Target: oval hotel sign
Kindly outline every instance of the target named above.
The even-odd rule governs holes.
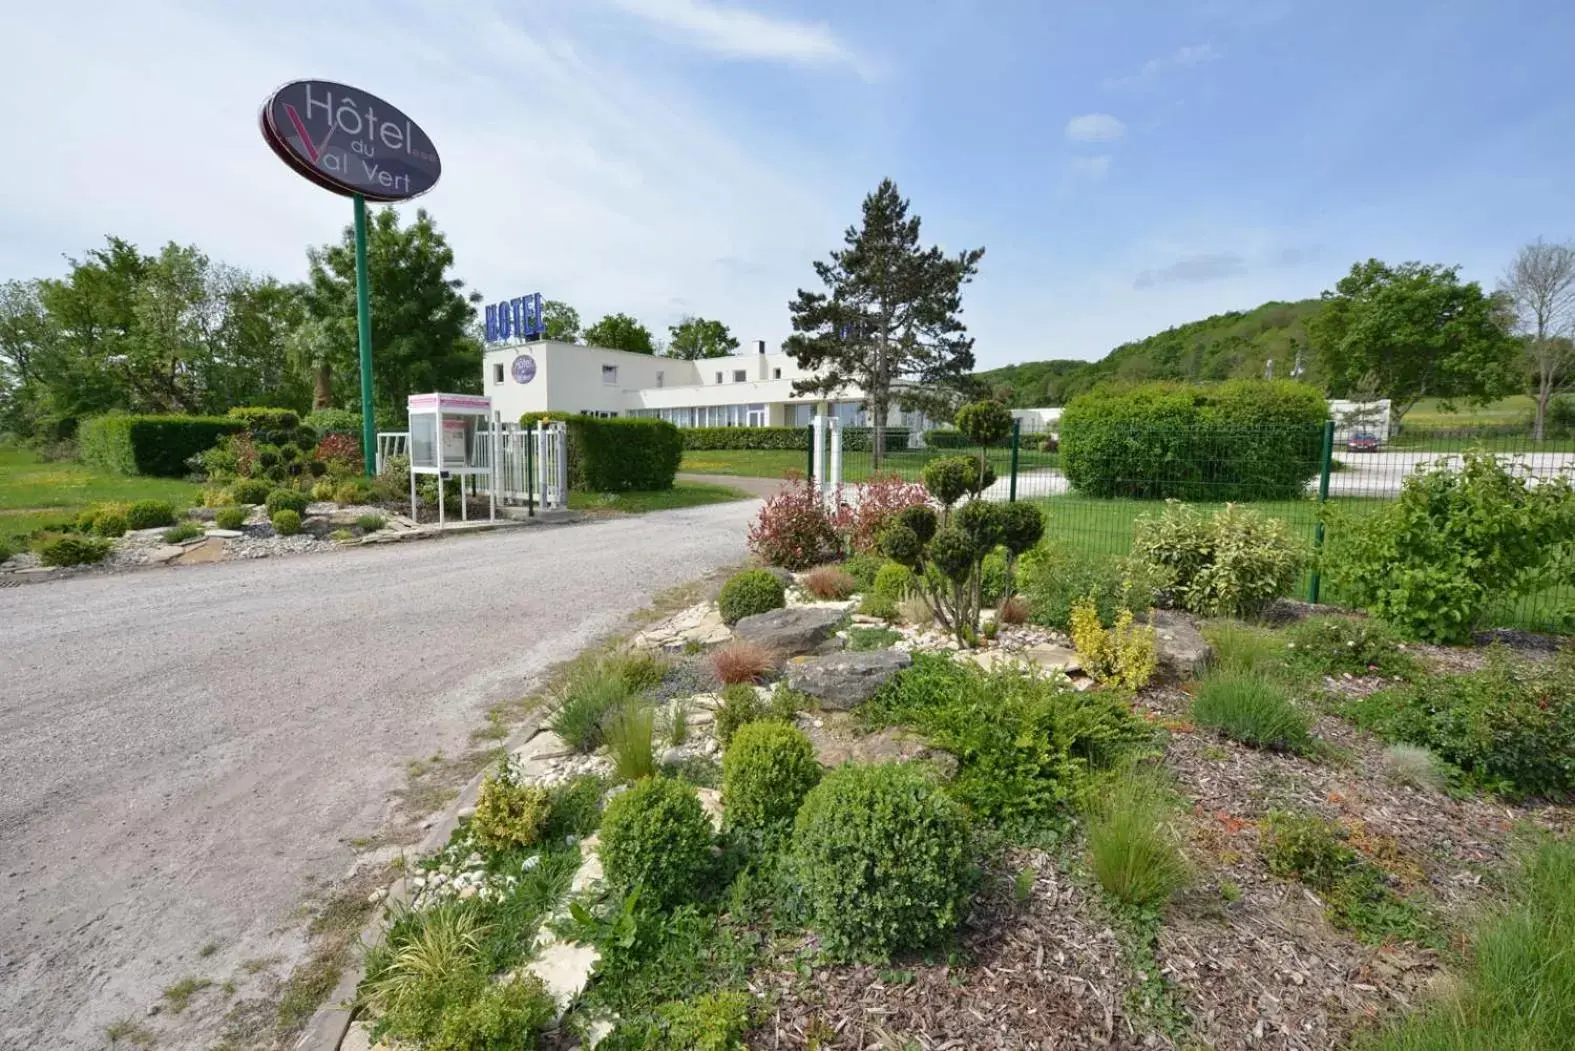
[[[266,102],[259,117],[263,136],[275,153],[302,175],[321,186],[347,196],[359,194],[369,200],[381,202],[401,201],[423,194],[438,182],[442,165],[432,141],[418,125],[394,106],[361,90],[330,81],[304,80],[284,84]]]

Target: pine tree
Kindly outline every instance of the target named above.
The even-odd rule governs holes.
[[[886,418],[895,387],[932,385],[956,381],[974,368],[973,343],[960,319],[962,286],[973,278],[984,248],[963,251],[951,258],[938,247],[920,248],[920,217],[908,217],[909,205],[889,178],[863,201],[861,228],[849,226],[844,236],[846,248],[832,251],[828,260],[813,263],[828,292],[800,291],[789,305],[794,333],[784,345],[790,356],[816,378],[794,382],[794,394],[816,393],[831,396],[852,385],[863,389],[875,434],[873,444],[877,466],[883,456]]]

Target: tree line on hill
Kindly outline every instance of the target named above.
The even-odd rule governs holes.
[[[73,438],[80,420],[110,412],[141,414],[220,414],[235,406],[265,405],[298,410],[361,407],[352,231],[347,227],[338,243],[308,248],[308,275],[302,282],[285,282],[216,261],[194,245],[167,244],[152,254],[117,236],[71,260],[64,276],[0,282],[0,435],[45,443]],[[455,253],[424,209],[406,225],[391,207],[372,214],[368,234],[375,405],[381,417],[402,418],[406,395],[427,390],[480,391],[482,339],[476,306],[482,297],[454,275]],[[739,341],[718,321],[688,316],[670,328],[665,345],[629,314],[614,313],[583,329],[575,308],[556,299],[543,305],[548,338],[686,358],[715,357],[735,352]]]
[[[1520,248],[1493,291],[1460,279],[1457,267],[1411,262],[1393,265],[1372,259],[1359,263],[1320,299],[1267,303],[1251,311],[1217,315],[1117,347],[1098,362],[1062,359],[1012,365],[975,374],[978,386],[1018,407],[1061,405],[1101,383],[1164,380],[1199,382],[1260,376],[1298,377],[1340,398],[1391,398],[1393,419],[1399,420],[1423,397],[1476,404],[1512,394],[1529,393],[1534,398],[1533,436],[1542,439],[1554,397],[1575,387],[1575,244],[1538,241]]]

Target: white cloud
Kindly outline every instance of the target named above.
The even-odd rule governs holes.
[[[1099,181],[1104,179],[1109,173],[1113,158],[1108,154],[1083,157],[1074,157],[1071,162],[1072,171],[1077,175],[1091,181]]]
[[[111,232],[151,250],[168,240],[196,244],[219,260],[295,281],[305,276],[305,247],[335,241],[351,217],[350,203],[297,177],[270,153],[256,127],[258,105],[281,82],[300,70],[356,84],[402,108],[431,134],[445,162],[442,182],[416,204],[430,210],[456,252],[456,275],[491,299],[537,291],[573,303],[588,322],[613,310],[633,313],[660,335],[685,309],[724,320],[741,340],[764,337],[773,345],[788,333],[786,305],[796,287],[814,281],[809,263],[832,246],[857,205],[823,183],[828,159],[780,144],[769,126],[725,127],[650,66],[630,71],[593,50],[569,13],[552,3],[493,17],[466,5],[415,7],[400,21],[367,19],[367,9],[289,3],[249,12],[151,2],[98,8],[90,19],[65,4],[37,5],[7,24],[9,59],[0,69],[0,91],[21,102],[8,111],[8,135],[40,145],[27,164],[13,169],[0,202],[0,279],[51,275]],[[78,60],[64,67],[50,57],[66,53]]]
[[[753,58],[807,65],[839,65],[862,66],[857,57],[826,24],[779,19],[741,8],[724,6],[701,0],[609,0],[615,7],[677,34],[692,45],[728,58]]]
[[[1097,113],[1077,116],[1068,121],[1065,131],[1068,140],[1090,142],[1113,141],[1124,137],[1126,130],[1125,124],[1115,117],[1108,114]]]
[[[1132,89],[1146,87],[1158,78],[1170,72],[1195,66],[1218,59],[1220,55],[1209,43],[1183,46],[1169,55],[1150,60],[1143,65],[1137,74],[1106,79],[1101,85],[1107,89]]]

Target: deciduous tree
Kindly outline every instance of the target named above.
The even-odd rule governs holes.
[[[864,200],[861,226],[850,226],[843,235],[846,247],[813,264],[826,292],[800,290],[789,306],[794,331],[785,348],[813,378],[795,381],[794,393],[833,396],[851,387],[862,388],[875,430],[873,447],[878,465],[883,454],[886,417],[896,389],[907,384],[923,386],[952,381],[973,369],[972,342],[961,320],[961,287],[973,278],[984,249],[969,249],[949,257],[938,246],[920,247],[920,220],[889,178]]]
[[[1500,287],[1513,307],[1517,329],[1526,337],[1526,351],[1535,386],[1534,441],[1543,440],[1548,406],[1553,395],[1568,387],[1575,378],[1575,350],[1570,337],[1575,336],[1575,243],[1550,244],[1540,240],[1521,248],[1503,276]]]
[[[402,413],[408,394],[436,390],[467,392],[480,390],[481,346],[475,335],[477,293],[465,293],[464,282],[450,275],[455,258],[447,240],[423,208],[409,227],[402,227],[396,210],[387,207],[370,216],[368,239],[374,402],[378,407]],[[309,250],[310,278],[305,296],[308,315],[322,325],[319,336],[332,371],[339,376],[337,395],[342,405],[358,407],[360,394],[356,321],[353,229],[347,226],[339,243]]]
[[[1476,282],[1460,282],[1457,268],[1409,262],[1394,266],[1372,259],[1354,265],[1334,290],[1323,293],[1324,308],[1309,324],[1309,335],[1321,369],[1336,396],[1348,394],[1368,372],[1375,373],[1397,421],[1423,396],[1482,402],[1518,390],[1518,346],[1507,330],[1507,312],[1502,302],[1484,293]]]
[[[622,313],[607,315],[584,332],[586,342],[591,345],[643,354],[655,354],[651,332],[633,317]]]
[[[543,304],[543,318],[545,325],[545,335],[547,339],[561,342],[574,343],[579,340],[581,332],[581,320],[577,310],[565,302],[557,300],[546,300]]]
[[[693,360],[728,356],[737,350],[739,342],[723,322],[686,315],[679,324],[669,327],[669,340],[666,353],[670,357]]]

